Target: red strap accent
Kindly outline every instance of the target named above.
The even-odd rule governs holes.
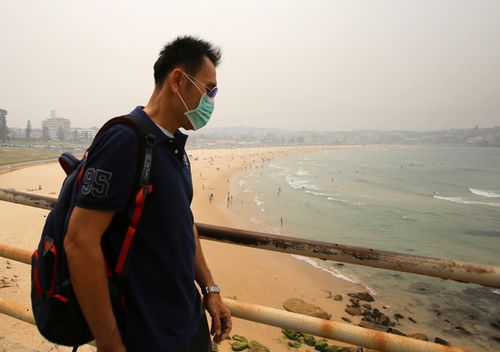
[[[44,251],[48,249],[52,244],[50,241],[46,240],[45,240],[43,245],[44,249]]]
[[[56,294],[51,296],[52,297],[57,299],[63,303],[65,303],[69,302],[69,299],[66,297],[60,294]]]
[[[76,183],[77,181],[77,189],[80,189],[81,181],[81,180],[83,176],[84,169],[85,168],[81,167],[78,173]]]
[[[39,299],[42,299],[42,295],[43,295],[40,281],[38,271],[38,250],[35,250],[33,254],[33,255],[35,258],[35,263],[34,280],[36,293]]]
[[[120,254],[115,267],[115,273],[120,275],[122,273],[124,264],[129,252],[132,241],[137,229],[138,224],[141,217],[144,206],[145,197],[152,189],[152,185],[144,185],[138,192],[136,196],[135,203],[135,208],[133,213],[131,222],[127,230],[123,244],[121,249]]]
[[[81,183],[82,176],[83,178],[84,167],[81,167],[78,173],[76,183],[77,181],[77,188],[79,191]],[[88,147],[87,149],[83,155],[82,161],[83,160],[85,160],[87,158],[87,154],[89,149]]]

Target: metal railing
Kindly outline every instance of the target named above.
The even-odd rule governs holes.
[[[317,258],[327,260],[360,265],[449,279],[461,282],[474,283],[495,288],[500,288],[500,267],[492,266],[420,256],[399,253],[318,241],[308,240],[290,237],[197,223],[197,227],[200,238],[257,248]],[[14,191],[0,188],[0,200],[46,209],[52,209],[57,199],[49,197]]]
[[[480,265],[398,253],[301,239],[203,224],[197,224],[198,232],[201,238],[269,250],[380,268],[444,278],[462,282],[470,282],[492,287],[500,288],[500,267]],[[448,352],[464,352],[469,350],[446,346],[351,325],[307,316],[276,309],[224,298],[224,302],[228,307],[234,317],[283,328],[289,328],[313,335],[387,352],[421,352],[425,351]],[[51,210],[57,199],[8,190],[0,189],[0,200]],[[0,312],[33,324],[34,320],[28,308],[0,299]],[[31,264],[31,252],[0,244],[0,257]]]

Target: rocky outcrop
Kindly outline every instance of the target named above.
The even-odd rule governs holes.
[[[414,333],[407,336],[409,337],[420,340],[425,341],[429,341],[428,337],[424,334],[420,333]]]
[[[348,293],[348,296],[363,301],[369,302],[373,302],[375,301],[373,297],[367,292],[361,292],[359,293]]]
[[[331,314],[328,313],[321,308],[313,304],[309,303],[297,298],[291,298],[283,303],[283,307],[288,311],[296,313],[329,320],[331,318]]]

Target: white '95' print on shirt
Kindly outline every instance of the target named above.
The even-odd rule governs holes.
[[[81,193],[85,195],[91,194],[93,196],[97,198],[103,198],[107,195],[109,187],[109,182],[112,177],[112,173],[104,170],[89,168],[85,173],[83,179],[83,183],[81,189]]]

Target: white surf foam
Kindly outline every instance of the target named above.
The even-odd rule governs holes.
[[[321,189],[317,186],[313,184],[311,184],[306,180],[301,179],[287,174],[286,179],[287,183],[293,188],[295,189],[316,190],[316,191]]]
[[[305,170],[301,167],[300,168],[296,173],[296,175],[301,176],[307,176],[312,174],[309,171]]]
[[[327,199],[331,201],[346,203],[348,202],[345,200],[333,197],[328,197]]]
[[[489,198],[500,198],[500,194],[494,192],[499,192],[497,191],[487,190],[483,190],[471,188],[469,188],[470,192],[476,195]]]
[[[259,206],[265,203],[263,202],[265,201],[260,200],[257,196],[254,197],[254,201],[258,207]]]
[[[361,285],[368,290],[371,294],[375,294],[375,291],[372,289],[365,283],[353,275],[348,275],[340,271],[333,267],[327,267],[321,264],[315,260],[311,258],[303,256],[297,255],[291,255],[297,259],[303,261],[317,268],[327,272],[336,277],[352,283]]]
[[[334,196],[335,194],[326,193],[313,191],[307,190],[306,189],[305,193],[314,194],[312,195],[326,197],[330,196]]]
[[[285,167],[278,166],[272,163],[271,164],[270,162],[269,167],[281,170],[288,171],[289,169]]]
[[[500,203],[489,202],[482,202],[467,200],[461,197],[447,197],[434,195],[433,198],[435,199],[442,200],[455,203],[457,204],[472,205],[482,205],[496,207],[500,207]]]
[[[251,222],[257,225],[262,224],[263,221],[260,220],[256,218],[252,217],[250,219]]]

